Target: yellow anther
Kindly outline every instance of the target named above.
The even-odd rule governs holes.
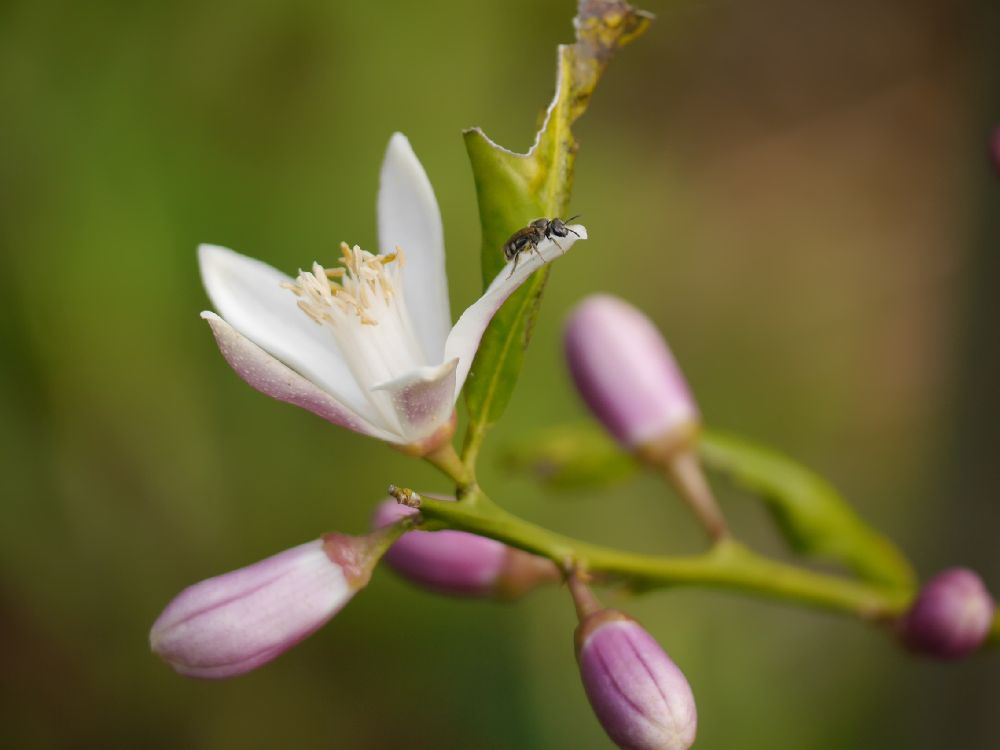
[[[301,271],[293,282],[283,282],[281,286],[293,292],[299,299],[299,306],[314,321],[335,325],[340,315],[355,315],[362,325],[378,325],[386,307],[392,303],[399,280],[398,276],[387,271],[387,266],[393,262],[404,263],[403,249],[397,245],[394,252],[383,255],[374,255],[343,241],[340,245],[341,254],[340,267],[326,268],[318,263],[313,263],[310,271]]]
[[[318,324],[322,323],[322,317],[307,302],[300,300],[297,304],[298,306],[304,313]]]

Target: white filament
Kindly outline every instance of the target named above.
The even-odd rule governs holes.
[[[395,253],[376,255],[342,242],[340,266],[328,269],[315,262],[311,271],[300,271],[295,280],[281,284],[298,297],[298,306],[307,316],[333,333],[348,365],[368,400],[392,430],[401,431],[402,427],[389,393],[372,390],[374,386],[400,377],[429,364],[416,333],[405,299],[401,273],[404,262],[403,249],[397,246]]]

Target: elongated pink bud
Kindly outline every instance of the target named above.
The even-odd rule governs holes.
[[[504,599],[515,598],[544,583],[560,580],[560,575],[554,565],[549,561],[487,538],[461,531],[445,530],[433,532],[411,530],[397,540],[385,555],[385,560],[398,574],[414,583],[437,592],[461,597],[494,597]],[[389,499],[379,505],[373,519],[373,527],[380,528],[419,511]]]
[[[290,549],[247,567],[194,584],[183,591],[165,608],[150,630],[151,649],[182,675],[200,678],[219,679],[240,675],[268,662],[312,633],[334,616],[370,578],[372,570],[379,557],[370,538],[330,534],[322,538]]]
[[[686,382],[668,346],[655,326],[642,312],[619,298],[603,294],[587,297],[570,315],[565,332],[565,350],[570,371],[580,393],[592,411],[618,440],[631,450],[651,442],[667,439],[682,444],[696,431],[700,422],[699,412]]]
[[[667,344],[651,321],[639,310],[616,297],[601,294],[588,297],[571,313],[565,332],[566,357],[571,374],[583,399],[612,435],[647,464],[663,472],[676,487],[711,538],[716,541],[728,535],[727,524],[704,475],[694,447],[700,424],[700,414],[686,382]]]
[[[685,676],[658,644],[639,623],[619,611],[602,609],[584,618],[576,632],[577,657],[585,690],[592,707],[603,728],[619,747],[631,750],[685,750],[693,744],[697,729],[697,713],[693,695]]]
[[[965,656],[979,648],[986,638],[992,626],[995,615],[995,602],[976,573],[965,568],[951,568],[939,574],[926,583],[912,606],[899,622],[899,634],[904,644],[913,652],[942,659],[956,659]]]

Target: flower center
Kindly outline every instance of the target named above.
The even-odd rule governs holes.
[[[300,271],[295,281],[282,283],[282,287],[289,289],[298,297],[298,307],[317,323],[335,325],[339,317],[354,315],[362,325],[379,325],[379,315],[389,307],[393,297],[401,290],[399,271],[405,263],[402,248],[397,246],[396,252],[384,255],[375,255],[356,246],[352,248],[345,243],[341,243],[340,267],[326,269],[315,261],[311,271]]]
[[[405,300],[401,275],[404,259],[402,248],[384,255],[375,255],[360,248],[341,243],[340,267],[328,268],[314,262],[311,271],[300,271],[296,279],[281,285],[296,295],[298,307],[315,322],[331,330],[346,361],[367,399],[389,422],[391,427],[398,427],[398,419],[387,393],[371,390],[372,386],[395,379],[429,363],[415,332]]]

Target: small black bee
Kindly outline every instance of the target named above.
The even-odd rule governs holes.
[[[566,225],[580,216],[576,215],[564,221],[559,218],[548,219],[540,218],[534,220],[527,226],[515,232],[506,242],[503,247],[504,256],[508,262],[513,259],[514,263],[508,278],[516,269],[521,252],[536,252],[542,241],[548,239],[562,249],[556,240],[557,237],[565,238],[571,233],[580,236],[576,231]]]

